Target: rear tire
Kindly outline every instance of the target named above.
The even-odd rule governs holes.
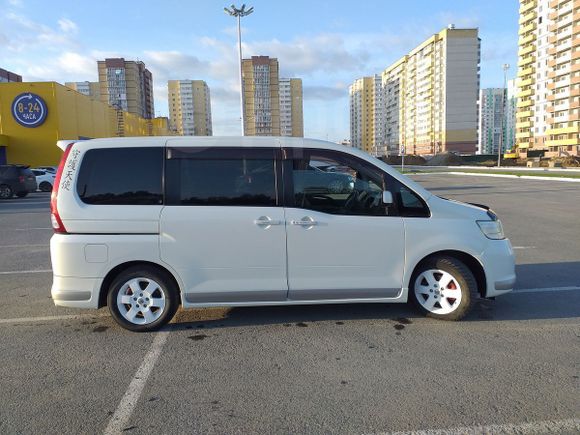
[[[3,199],[8,199],[12,198],[13,194],[13,192],[12,188],[8,185],[2,184],[4,185],[0,185],[0,198]]]
[[[409,289],[410,297],[418,308],[428,317],[444,320],[456,321],[461,319],[469,313],[478,296],[477,282],[471,270],[461,261],[453,257],[441,256],[427,259],[419,265],[412,276]]]
[[[119,325],[126,329],[137,332],[145,332],[157,330],[169,322],[175,314],[179,305],[179,290],[171,277],[165,272],[154,267],[144,265],[129,268],[119,274],[113,281],[108,291],[107,300],[108,306],[112,316]]]
[[[44,181],[40,183],[39,188],[42,192],[50,192],[52,189],[52,184],[46,181]]]

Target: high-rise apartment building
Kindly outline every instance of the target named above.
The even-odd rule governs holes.
[[[144,63],[139,61],[127,61],[123,58],[110,58],[103,61],[98,61],[98,72],[100,88],[101,101],[144,118],[149,119],[154,118],[153,84],[151,72],[146,68]]]
[[[304,137],[303,120],[303,101],[302,80],[297,78],[279,78],[279,85],[280,109],[280,135],[285,136]]]
[[[502,151],[509,151],[513,150],[515,145],[516,123],[517,90],[516,79],[507,81],[507,97],[505,115],[505,141],[502,146]]]
[[[86,96],[88,96],[94,99],[100,100],[100,82],[95,82],[84,81],[82,82],[66,82],[65,86],[74,90]]]
[[[384,102],[382,95],[381,78],[378,74],[373,76],[360,78],[354,81],[349,88],[350,106],[350,116],[351,146],[363,150],[368,153],[374,155],[384,155],[384,138],[382,137],[383,127],[383,111],[382,107]]]
[[[429,38],[398,61],[384,70],[382,74],[382,86],[384,98],[384,136],[387,147],[391,150],[404,146],[407,154],[427,155],[442,152],[475,153],[477,144],[477,101],[479,86],[480,42],[477,29],[457,29],[451,25],[445,29]]]
[[[478,150],[478,154],[497,154],[500,144],[500,139],[502,142],[502,150],[506,150],[505,143],[505,136],[501,137],[502,133],[506,128],[505,122],[506,96],[506,88],[486,88],[479,91],[479,120],[478,137],[479,135]]]
[[[353,146],[377,155],[396,154],[404,147],[407,154],[427,155],[442,152],[475,153],[477,146],[477,102],[479,83],[480,42],[477,29],[457,29],[451,26],[434,35],[383,71],[381,75],[358,79],[349,87],[351,118],[351,141]]]
[[[580,155],[580,28],[578,21],[580,0],[520,0],[518,68],[518,98],[516,116],[516,152],[520,157],[527,158],[529,150],[544,150],[546,156]]]
[[[170,80],[168,83],[168,95],[169,111],[171,126],[179,135],[202,136],[212,136],[211,102],[210,101],[210,91],[205,81],[201,80]]]
[[[22,82],[22,76],[19,75],[1,68],[0,69],[0,83],[17,82]]]
[[[279,84],[279,65],[277,59],[266,56],[252,56],[252,59],[243,59],[242,66],[244,105],[243,111],[245,131],[246,136],[280,136],[280,107]]]

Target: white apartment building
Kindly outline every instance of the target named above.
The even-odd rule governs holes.
[[[506,100],[505,102],[506,92],[505,88],[488,88],[479,90],[479,99],[478,154],[497,154],[501,142],[502,151],[506,149],[505,144],[505,137],[502,137],[502,131],[506,130],[505,120]]]
[[[170,120],[171,126],[178,134],[188,136],[212,136],[212,124],[210,94],[210,90],[205,81],[199,80],[170,80],[168,83],[168,97]]]

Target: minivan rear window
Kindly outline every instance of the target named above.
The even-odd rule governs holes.
[[[87,151],[83,157],[77,182],[77,191],[80,198],[84,203],[99,205],[144,205],[163,204],[162,178],[163,174],[163,147],[140,147],[135,148],[95,149]]]

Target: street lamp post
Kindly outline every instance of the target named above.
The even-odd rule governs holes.
[[[239,65],[240,98],[241,122],[242,132],[242,136],[245,136],[244,113],[244,103],[243,84],[242,61],[241,29],[241,18],[251,14],[255,8],[250,7],[246,10],[246,5],[242,4],[241,8],[237,8],[232,4],[229,9],[226,7],[224,7],[224,11],[228,14],[237,18],[238,43]]]
[[[504,130],[504,121],[506,109],[507,89],[507,72],[510,67],[510,64],[503,64],[502,66],[504,74],[504,82],[502,94],[502,111],[500,119],[500,134],[498,146],[498,161],[497,163],[498,169],[501,165],[501,156],[503,140],[504,133],[503,128]]]

